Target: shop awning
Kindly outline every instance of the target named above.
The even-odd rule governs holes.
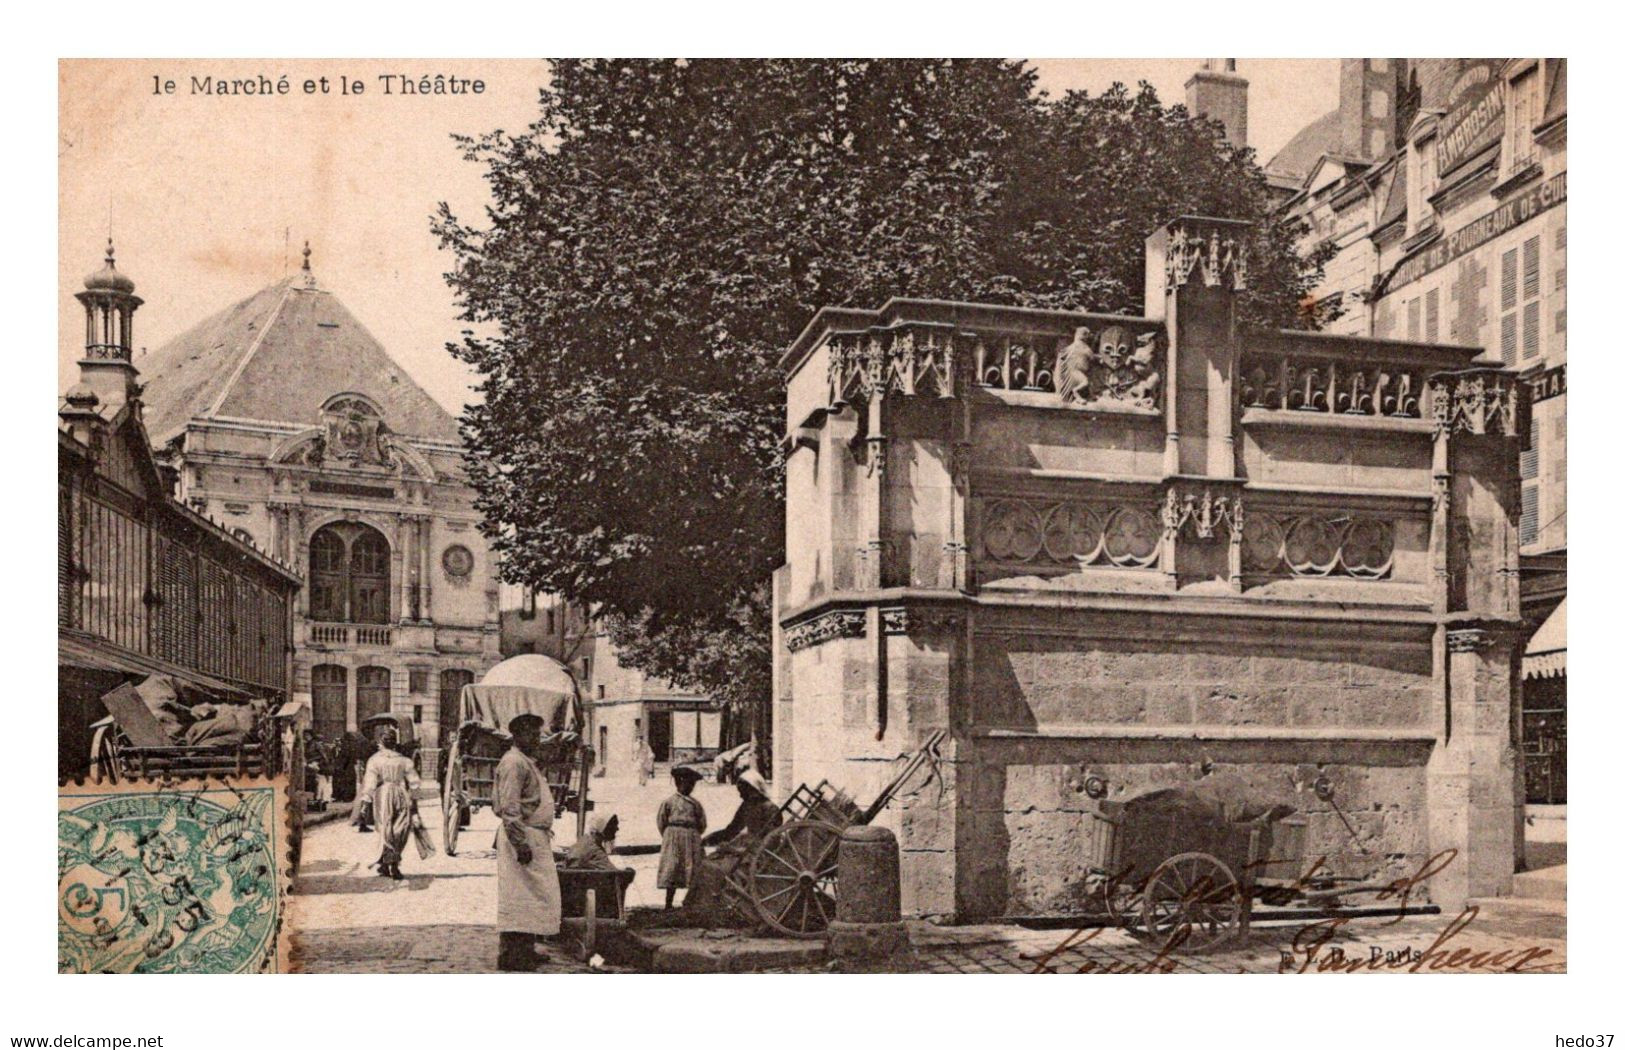
[[[145,676],[156,674],[167,675],[223,699],[250,699],[250,694],[239,688],[208,675],[159,659],[140,656],[112,646],[96,637],[59,630],[59,665]]]
[[[1526,648],[1522,666],[1524,679],[1566,676],[1566,597],[1548,616],[1546,620],[1531,638]]]

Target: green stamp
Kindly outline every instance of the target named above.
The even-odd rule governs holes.
[[[283,901],[279,857],[286,844],[279,828],[284,810],[282,792],[276,784],[257,782],[244,786],[126,784],[80,791],[70,786],[59,791],[58,840],[58,972],[227,973],[274,971],[283,968],[279,942]]]

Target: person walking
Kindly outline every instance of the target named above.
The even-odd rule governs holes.
[[[548,956],[537,951],[537,938],[557,935],[562,923],[561,893],[552,848],[553,795],[534,757],[541,743],[544,721],[534,714],[521,714],[509,722],[512,745],[496,766],[492,809],[502,825],[498,838],[497,874],[498,878],[497,928],[499,933],[498,968],[503,971],[533,971]]]
[[[671,772],[677,790],[663,802],[657,812],[657,828],[663,837],[656,886],[666,890],[665,908],[672,909],[676,890],[692,885],[695,867],[702,855],[701,838],[708,826],[704,807],[691,796],[701,776],[691,768],[679,766]]]
[[[369,759],[364,771],[362,797],[371,808],[380,844],[380,855],[376,865],[380,876],[398,880],[403,878],[400,868],[402,853],[411,831],[414,808],[412,793],[420,784],[412,759],[402,753],[398,730],[390,726],[379,729],[377,736],[378,749]]]
[[[653,776],[655,767],[655,755],[647,740],[640,738],[638,752],[638,769],[639,787],[645,786]]]

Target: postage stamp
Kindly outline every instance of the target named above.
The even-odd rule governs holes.
[[[64,973],[228,973],[287,972],[283,915],[289,835],[286,778],[240,782],[136,782],[60,787],[58,823],[58,971]]]

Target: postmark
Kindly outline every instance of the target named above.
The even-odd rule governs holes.
[[[109,785],[65,785],[59,789],[58,836],[58,970],[64,973],[251,973],[287,971],[283,910],[287,889],[285,871],[289,836],[286,779],[233,782],[133,782]]]

